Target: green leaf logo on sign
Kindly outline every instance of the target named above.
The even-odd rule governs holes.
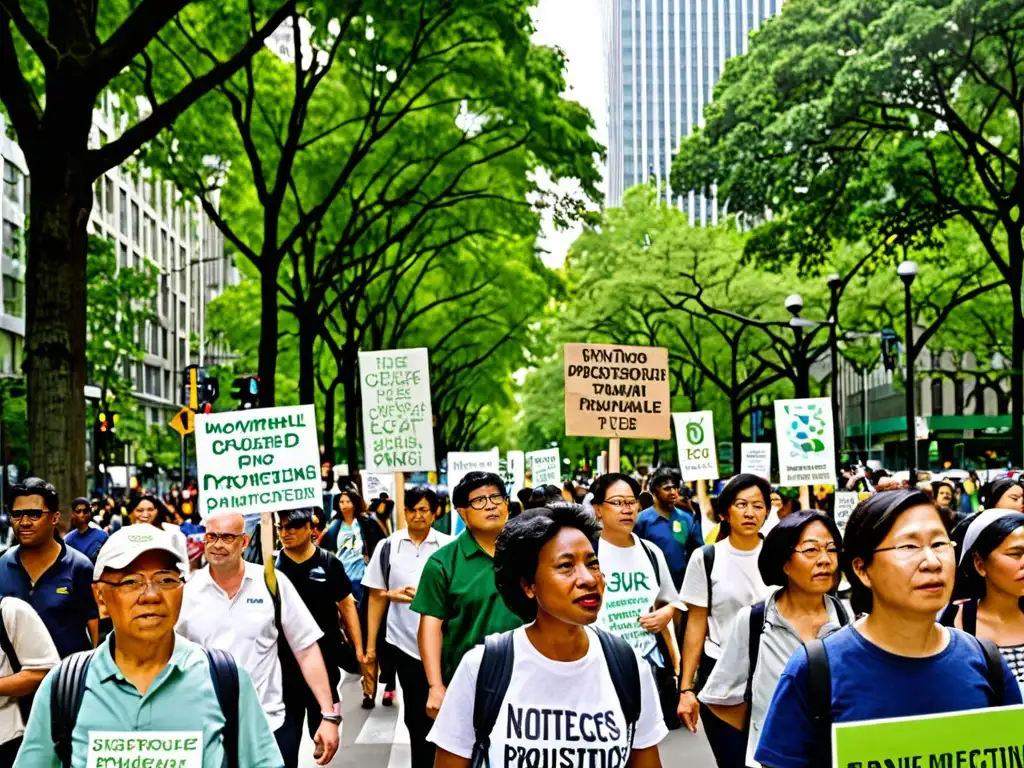
[[[701,445],[704,441],[704,430],[702,424],[698,422],[689,422],[686,427],[686,435],[687,439],[691,445]]]

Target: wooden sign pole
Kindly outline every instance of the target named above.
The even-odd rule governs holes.
[[[405,510],[404,504],[405,488],[405,478],[403,472],[396,472],[394,475],[394,486],[396,517],[396,523],[397,529],[402,529],[406,528]]]
[[[620,438],[614,437],[609,440],[606,472],[611,473],[620,473]]]

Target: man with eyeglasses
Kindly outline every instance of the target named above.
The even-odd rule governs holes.
[[[0,596],[15,596],[28,603],[36,610],[50,634],[61,658],[76,652],[92,649],[98,643],[99,615],[92,589],[92,564],[86,556],[67,545],[58,535],[59,501],[56,489],[49,483],[39,478],[29,478],[11,488],[10,515],[19,544],[6,551],[0,560]]]
[[[427,739],[433,721],[425,714],[429,688],[417,641],[420,617],[409,608],[416,596],[423,571],[429,557],[451,541],[452,537],[431,528],[441,508],[437,495],[428,487],[410,487],[405,494],[405,516],[408,527],[398,530],[376,546],[363,579],[363,585],[370,590],[368,610],[366,660],[369,665],[376,661],[378,649],[385,644],[394,659],[404,698],[404,718],[410,734],[411,760],[412,768],[429,768],[433,767],[436,748]],[[386,642],[379,630],[386,614]]]
[[[83,768],[107,765],[183,765],[207,768],[235,765],[250,768],[281,768],[283,763],[250,677],[228,657],[214,658],[173,630],[182,604],[184,580],[188,567],[168,533],[149,525],[140,523],[113,534],[101,550],[95,566],[93,590],[103,616],[111,618],[114,630],[97,650],[69,658],[46,676],[40,687],[16,762],[16,768]],[[236,759],[225,761],[228,749]]]
[[[72,502],[71,517],[71,529],[65,537],[65,543],[88,557],[91,562],[95,563],[99,550],[108,538],[108,534],[96,526],[92,525],[93,513],[93,506],[86,497],[79,497]]]
[[[461,535],[435,552],[425,564],[410,610],[419,614],[418,645],[429,687],[426,710],[429,717],[434,718],[442,705],[446,688],[463,656],[487,636],[522,626],[523,621],[506,606],[495,585],[493,561],[496,540],[508,520],[508,499],[504,482],[496,473],[469,472],[453,490],[452,501],[466,527]]]
[[[313,543],[313,521],[315,510],[307,507],[278,513],[278,529],[283,549],[278,555],[276,566],[291,582],[323,633],[318,642],[325,663],[336,715],[341,715],[341,705],[338,691],[341,675],[339,654],[344,641],[338,621],[339,612],[358,659],[363,657],[361,630],[357,605],[352,592],[352,585],[340,560]],[[304,717],[312,738],[322,721],[320,703],[305,682],[294,655],[281,647],[282,676],[284,686],[285,720],[283,728],[290,729],[290,739],[299,744]]]
[[[681,476],[678,469],[662,466],[651,475],[648,487],[654,497],[654,504],[640,513],[634,529],[636,535],[656,545],[665,556],[675,587],[681,589],[689,557],[704,545],[699,522],[695,518],[693,514],[677,507],[681,486]]]
[[[276,572],[277,600],[271,594],[262,565],[244,561],[242,555],[249,543],[243,514],[223,511],[206,518],[205,551],[209,566],[195,573],[186,586],[177,631],[207,649],[218,648],[229,652],[251,676],[287,768],[297,768],[299,745],[294,730],[286,727],[281,664],[278,653],[278,642],[283,636],[319,706],[322,720],[314,738],[318,766],[328,764],[337,750],[341,717],[336,713],[325,663],[318,642],[323,633],[291,582],[283,573]]]

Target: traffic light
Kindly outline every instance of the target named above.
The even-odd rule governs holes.
[[[199,367],[195,365],[190,365],[185,368],[183,373],[182,396],[182,405],[190,408],[194,411],[199,409],[199,390],[198,386],[199,378]]]
[[[896,366],[898,347],[898,338],[895,331],[891,328],[885,328],[880,332],[882,362],[885,370],[890,371],[895,370]]]
[[[109,432],[112,425],[106,413],[101,411],[97,416],[97,428],[100,433],[105,433]]]
[[[185,368],[183,375],[182,404],[196,412],[211,413],[213,405],[219,396],[219,383],[217,378],[208,376],[206,369],[195,365],[190,365]]]
[[[232,397],[239,402],[238,410],[244,410],[259,407],[259,389],[260,381],[259,376],[250,376],[237,377],[233,383],[234,390],[232,393]]]
[[[218,379],[207,375],[205,369],[200,369],[198,385],[198,400],[200,413],[211,413],[213,405],[219,396],[219,384]]]

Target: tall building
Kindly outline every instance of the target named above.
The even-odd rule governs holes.
[[[784,0],[603,0],[605,17],[605,55],[608,88],[609,132],[607,180],[607,205],[618,205],[626,188],[653,180],[662,198],[689,212],[691,222],[718,222],[718,199],[673,192],[669,180],[672,159],[684,137],[703,122],[703,108],[712,100],[713,90],[729,58],[747,52],[748,35],[781,9]]]

